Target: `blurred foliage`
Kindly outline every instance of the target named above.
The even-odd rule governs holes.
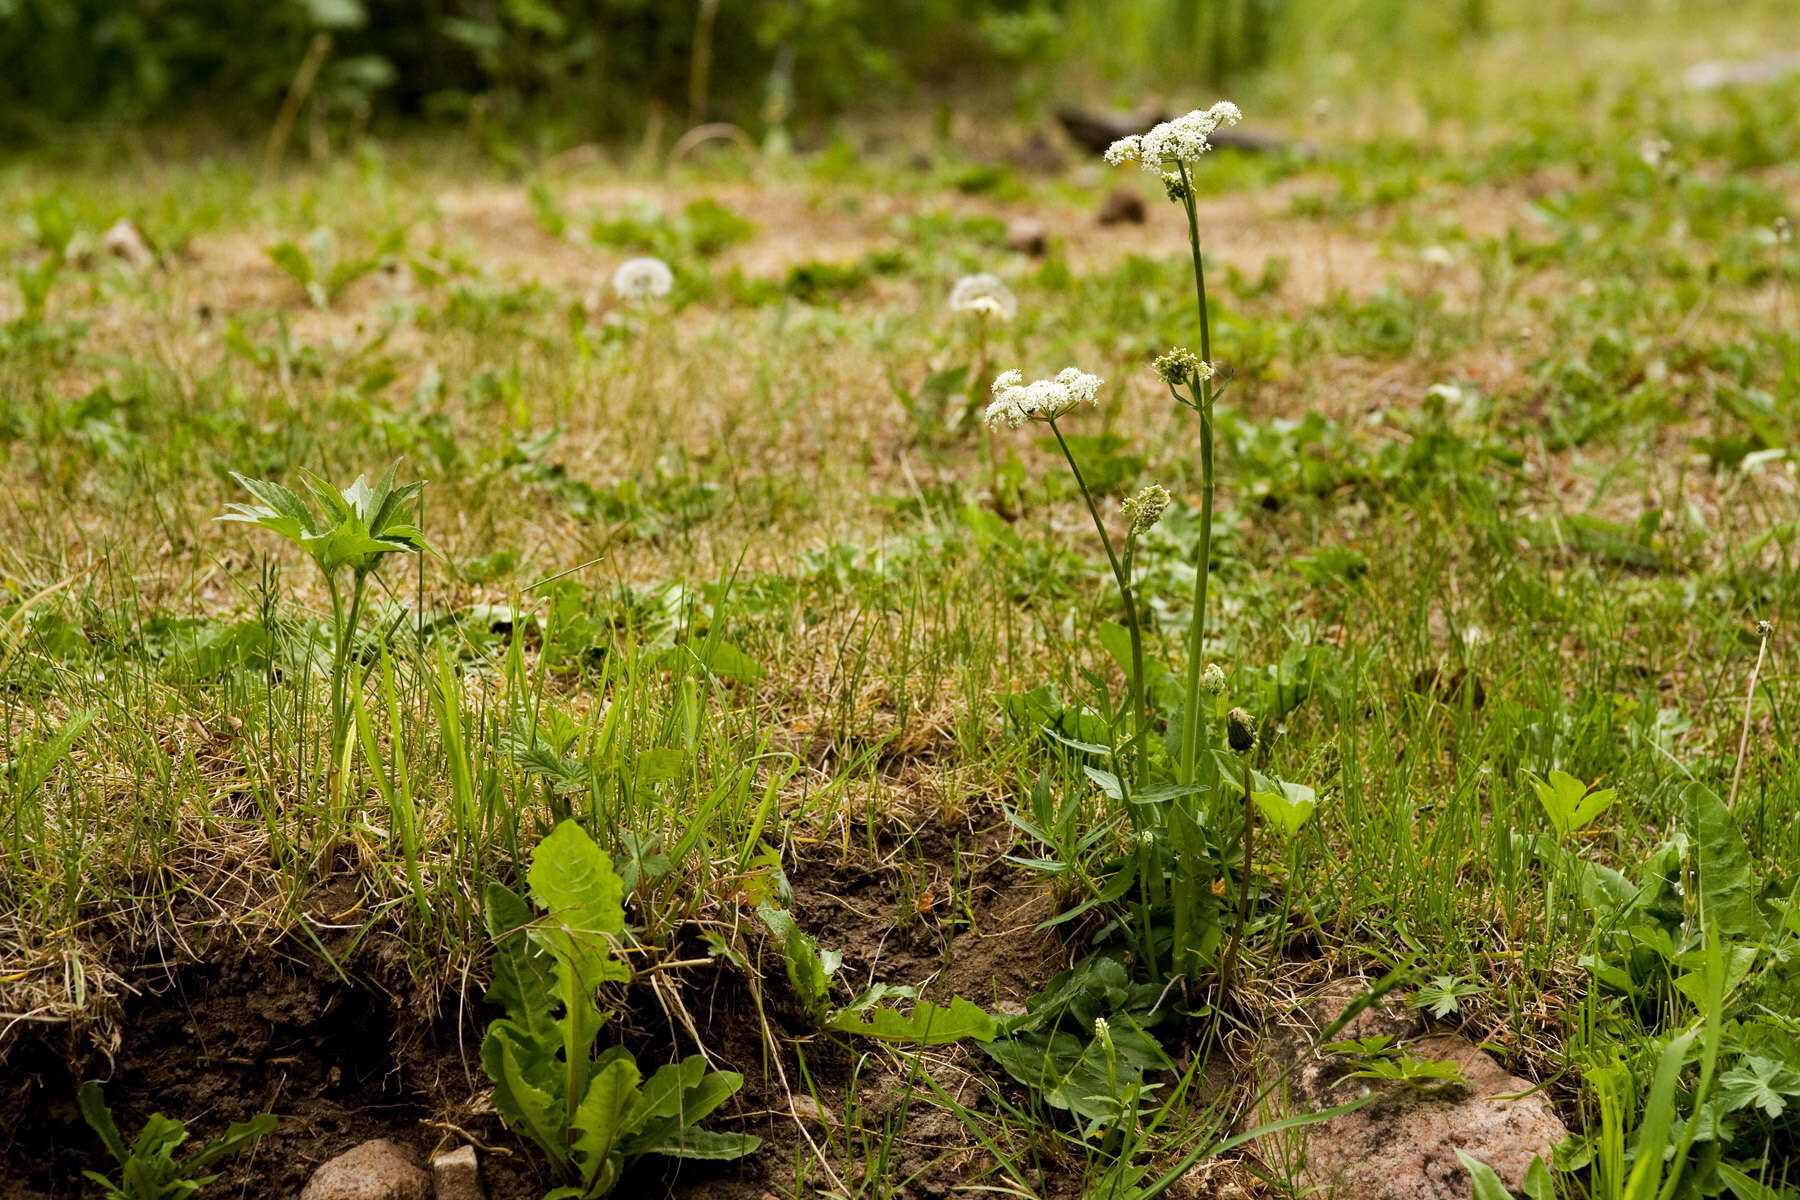
[[[759,128],[796,116],[829,113],[879,90],[939,79],[972,66],[1032,54],[1063,28],[1054,5],[1039,0],[645,0],[0,0],[0,131],[11,137],[48,135],[60,124],[97,119],[127,121],[198,111],[225,118],[266,119],[277,109],[319,34],[332,39],[308,98],[351,120],[375,110],[405,116],[555,119],[573,135],[623,132],[641,126],[651,107]]]

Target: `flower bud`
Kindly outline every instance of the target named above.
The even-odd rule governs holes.
[[[1171,202],[1178,202],[1187,199],[1191,189],[1186,181],[1179,172],[1164,172],[1162,176],[1168,198]]]
[[[1210,695],[1217,696],[1225,691],[1226,681],[1225,673],[1217,663],[1208,663],[1203,670],[1200,679],[1200,685],[1203,691]]]
[[[1256,724],[1253,717],[1243,708],[1232,708],[1227,715],[1227,729],[1228,743],[1233,752],[1246,753],[1255,747],[1257,740]]]
[[[1161,518],[1170,503],[1170,494],[1161,484],[1151,484],[1123,502],[1123,510],[1131,520],[1131,530],[1133,534],[1141,534],[1155,525]]]

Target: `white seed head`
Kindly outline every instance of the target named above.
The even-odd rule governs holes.
[[[1006,371],[996,378],[992,386],[993,400],[986,412],[985,421],[993,429],[1003,424],[1015,428],[1028,420],[1051,421],[1082,404],[1097,404],[1097,392],[1103,382],[1100,378],[1069,366],[1052,379],[1042,379],[1024,385],[1022,372],[1016,369]]]
[[[1123,510],[1131,520],[1131,529],[1134,534],[1141,534],[1154,526],[1161,518],[1169,505],[1171,498],[1167,489],[1159,484],[1151,484],[1123,502]]]
[[[626,260],[614,272],[611,282],[615,293],[627,300],[646,300],[666,296],[672,290],[674,279],[670,266],[660,259],[646,256]]]
[[[1017,300],[1010,288],[996,275],[989,273],[979,273],[963,276],[957,280],[951,291],[949,305],[953,312],[972,313],[985,318],[1011,320],[1017,314]]]
[[[1211,695],[1217,696],[1225,691],[1226,681],[1225,674],[1222,668],[1216,663],[1208,663],[1203,670],[1200,681],[1202,690]]]

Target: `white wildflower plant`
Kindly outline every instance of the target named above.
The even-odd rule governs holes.
[[[972,314],[982,318],[1010,321],[1016,317],[1018,308],[1017,300],[1013,292],[999,276],[984,272],[959,277],[950,292],[949,307],[953,312]]]
[[[1052,422],[1081,405],[1098,405],[1098,391],[1104,380],[1071,366],[1061,371],[1053,378],[1024,383],[1022,370],[1008,370],[997,377],[992,384],[993,401],[988,407],[985,418],[987,425],[996,429],[1003,425],[1016,428],[1028,421]]]
[[[633,258],[621,263],[612,276],[611,284],[615,294],[628,301],[646,301],[665,297],[673,290],[674,276],[669,264],[658,258],[647,256]]]
[[[1238,124],[1242,114],[1236,105],[1228,101],[1220,101],[1208,109],[1196,110],[1176,119],[1158,124],[1142,135],[1134,135],[1115,141],[1105,154],[1105,161],[1114,166],[1137,162],[1146,171],[1161,175],[1171,163],[1194,164],[1211,149],[1211,138],[1219,128]]]

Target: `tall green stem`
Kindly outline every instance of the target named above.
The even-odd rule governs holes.
[[[1202,505],[1200,534],[1195,559],[1196,574],[1183,719],[1178,778],[1183,783],[1194,783],[1202,724],[1201,677],[1204,664],[1204,643],[1215,484],[1213,453],[1213,389],[1210,379],[1200,379],[1195,390],[1201,422]],[[1196,289],[1201,335],[1201,359],[1211,366],[1210,331],[1195,202],[1186,164],[1180,166]]]
[[[1136,719],[1139,774],[1138,781],[1142,782],[1147,761],[1147,754],[1149,721],[1143,681],[1141,634],[1128,568],[1122,564],[1114,549],[1091,493],[1066,441],[1053,418],[1048,422],[1071,470],[1100,538],[1121,596],[1132,653],[1132,664],[1130,684],[1131,700]]]

